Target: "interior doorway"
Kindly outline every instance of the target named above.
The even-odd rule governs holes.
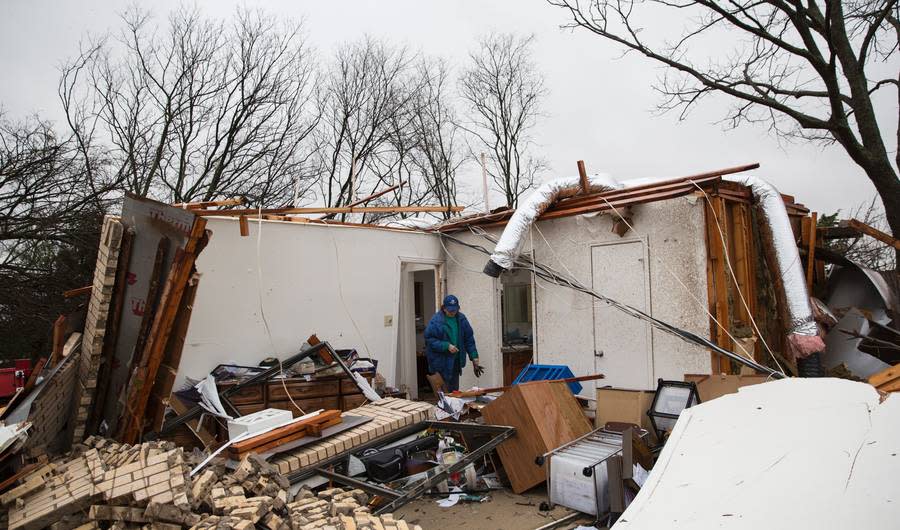
[[[425,376],[427,372],[427,362],[425,356],[425,348],[424,331],[430,319],[439,308],[441,297],[441,263],[425,263],[403,262],[401,266],[401,303],[398,330],[398,353],[397,358],[398,374],[397,378],[398,386],[405,387],[412,399],[426,400],[434,397],[429,384]]]
[[[502,339],[501,350],[503,362],[503,386],[510,385],[516,377],[533,359],[535,339],[534,333],[533,298],[533,278],[531,272],[526,270],[515,270],[501,274],[501,307]]]

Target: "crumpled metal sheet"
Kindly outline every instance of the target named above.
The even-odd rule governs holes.
[[[722,180],[735,182],[749,187],[756,201],[760,215],[759,227],[761,236],[771,243],[777,268],[784,288],[786,310],[790,320],[788,324],[788,343],[794,357],[803,358],[814,353],[824,351],[825,345],[818,332],[808,294],[805,274],[791,225],[781,196],[777,189],[765,180],[750,175],[726,176]]]
[[[520,203],[507,225],[495,247],[490,259],[504,269],[510,269],[520,254],[531,226],[535,221],[550,205],[559,200],[572,197],[581,192],[580,178],[576,176],[555,179],[545,183],[538,188]],[[623,185],[607,174],[598,174],[589,177],[589,192],[597,193],[621,189]]]

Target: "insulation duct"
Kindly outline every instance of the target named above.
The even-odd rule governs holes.
[[[753,176],[726,176],[722,179],[749,187],[756,201],[760,214],[760,233],[772,251],[772,259],[778,271],[784,293],[782,301],[789,319],[788,328],[788,344],[791,355],[799,359],[825,350],[824,342],[818,333],[807,291],[805,276],[794,236],[782,198],[776,188],[764,180]],[[556,201],[574,196],[582,191],[579,177],[567,177],[553,180],[542,185],[522,202],[508,222],[483,272],[497,278],[503,271],[511,268],[520,254],[531,226],[546,209]],[[589,177],[589,192],[598,193],[626,187],[608,175],[601,174]]]
[[[556,201],[574,196],[582,191],[580,178],[576,176],[556,179],[545,183],[539,187],[523,201],[519,205],[506,226],[483,272],[493,277],[498,277],[503,271],[511,268],[520,254],[531,226],[546,209]],[[606,174],[592,175],[588,178],[589,193],[599,193],[623,188],[622,184]]]
[[[793,357],[799,359],[825,350],[824,340],[819,336],[808,294],[805,275],[793,231],[781,195],[776,188],[763,179],[752,176],[726,176],[722,179],[749,187],[756,203],[759,214],[759,230],[781,279],[783,290],[783,302],[788,318],[788,346]]]

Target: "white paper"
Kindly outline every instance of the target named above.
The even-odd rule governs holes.
[[[445,508],[451,507],[457,504],[462,494],[455,493],[457,494],[451,494],[448,498],[436,501],[440,507]]]

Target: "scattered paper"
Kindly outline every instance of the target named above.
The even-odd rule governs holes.
[[[453,506],[457,504],[462,494],[457,493],[451,494],[448,498],[436,501],[438,505],[443,508],[448,508]]]

